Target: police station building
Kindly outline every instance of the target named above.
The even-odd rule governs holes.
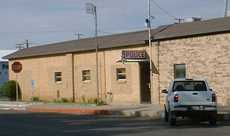
[[[7,56],[5,58],[9,59],[11,65],[15,62],[20,62],[22,65],[22,71],[17,74],[13,72],[11,66],[9,71],[10,79],[15,80],[17,75],[17,80],[20,86],[23,100],[29,100],[33,97],[38,97],[42,100],[50,101],[63,98],[78,101],[82,99],[90,99],[99,97],[108,103],[123,104],[160,103],[164,103],[164,94],[160,94],[161,90],[166,89],[172,79],[179,78],[198,78],[207,79],[212,89],[217,93],[218,103],[224,105],[230,103],[230,17],[200,21],[190,22],[178,24],[165,25],[152,30],[152,48],[149,47],[147,31],[143,31],[124,33],[98,37],[98,43],[99,47],[98,56],[98,69],[96,63],[96,55],[95,51],[96,45],[96,38],[89,38],[63,42],[23,49]],[[151,63],[153,68],[150,75],[150,64]],[[153,61],[150,62],[150,53]]]

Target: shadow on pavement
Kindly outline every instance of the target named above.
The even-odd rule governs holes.
[[[218,120],[217,125],[214,126],[210,125],[209,124],[207,121],[199,122],[201,121],[195,121],[188,119],[182,119],[184,120],[180,119],[182,120],[178,120],[175,126],[168,126],[168,128],[184,129],[187,128],[219,128],[227,126],[230,126],[230,121],[219,121]]]
[[[113,136],[121,134],[122,135],[137,135],[141,133],[151,132],[155,131],[156,132],[161,132],[167,130],[174,129],[178,130],[188,128],[211,128],[205,123],[192,123],[186,120],[179,121],[177,126],[171,127],[166,123],[161,120],[152,120],[148,118],[129,118],[116,115],[117,116],[94,116],[72,115],[61,114],[41,113],[0,113],[0,136],[10,136],[14,135],[27,136],[87,136],[91,135],[96,136]],[[219,122],[217,128],[225,126],[230,126],[230,122]]]

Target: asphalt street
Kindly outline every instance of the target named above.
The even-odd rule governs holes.
[[[180,120],[176,127],[170,127],[168,124],[161,120],[152,120],[148,118],[132,118],[124,117],[116,115],[106,116],[92,116],[72,115],[40,113],[30,113],[22,112],[18,113],[12,112],[0,111],[0,136],[218,136],[230,136],[230,122],[218,122],[218,125],[214,127],[209,126],[206,122],[202,123],[192,122],[188,120]]]

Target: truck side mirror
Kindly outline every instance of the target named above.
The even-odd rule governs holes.
[[[167,94],[169,92],[165,89],[160,92],[163,93]]]

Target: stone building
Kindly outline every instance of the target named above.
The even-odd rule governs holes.
[[[99,97],[109,103],[130,103],[134,104],[145,103],[163,103],[164,95],[160,93],[162,89],[167,88],[171,80],[175,78],[198,78],[207,79],[212,89],[217,93],[218,99],[218,103],[225,105],[230,103],[230,17],[202,21],[190,22],[178,24],[165,25],[152,30],[152,46],[151,51],[148,45],[148,35],[147,31],[141,31],[104,36],[98,37],[99,45],[99,64],[98,68],[99,74],[99,92],[97,92],[95,51],[96,43],[96,38],[89,38],[78,40],[69,41],[24,49],[4,57],[10,60],[10,65],[14,62],[20,62],[24,69],[16,77],[22,91],[22,100],[28,100],[32,97],[36,96],[43,100],[50,100],[65,98],[77,101],[83,98],[87,99]],[[150,78],[149,65],[149,56],[152,53],[152,58],[153,70]],[[15,80],[16,75],[10,67],[10,79]],[[150,83],[150,79],[152,79],[151,90],[149,89]]]

